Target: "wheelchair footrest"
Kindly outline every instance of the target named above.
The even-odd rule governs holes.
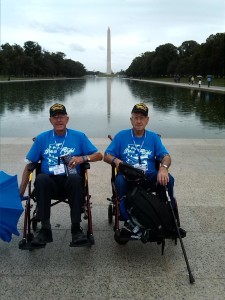
[[[87,240],[86,241],[82,243],[76,244],[72,242],[70,242],[70,247],[81,247],[90,246],[90,247],[95,244],[94,236],[91,234],[87,236]]]
[[[75,243],[70,242],[70,247],[82,247],[89,246],[93,245],[89,242],[91,241],[86,241],[88,242],[77,244],[73,244]]]
[[[19,243],[19,249],[23,250],[27,250],[31,251],[37,249],[45,248],[46,244],[44,245],[32,245],[31,241],[27,241],[26,239],[22,239]]]

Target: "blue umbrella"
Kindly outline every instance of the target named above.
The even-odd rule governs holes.
[[[19,233],[17,229],[17,224],[20,217],[23,211],[23,209],[19,192],[17,177],[17,175],[12,176],[7,174],[3,171],[0,171],[0,237],[3,241],[10,242],[12,238],[12,234],[19,236]]]

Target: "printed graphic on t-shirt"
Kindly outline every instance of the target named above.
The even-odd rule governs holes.
[[[48,161],[48,165],[50,166],[53,165],[57,165],[58,163],[58,157],[59,155],[62,156],[69,154],[71,154],[74,152],[75,148],[72,148],[64,147],[61,149],[62,145],[62,143],[56,143],[58,144],[52,143],[54,144],[49,144],[49,147],[44,150],[44,157],[45,155]],[[59,150],[60,148],[61,150]]]
[[[140,165],[139,162],[139,155],[140,157],[141,164],[143,169],[148,170],[148,158],[151,156],[152,152],[153,151],[142,148],[140,151],[140,145],[136,145],[136,148],[134,144],[128,144],[128,145],[127,149],[126,147],[123,154],[126,155],[126,163],[136,166]]]

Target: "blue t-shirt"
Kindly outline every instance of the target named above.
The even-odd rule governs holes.
[[[161,139],[156,133],[146,130],[145,129],[145,134],[141,137],[136,137],[134,134],[132,129],[127,130],[123,130],[116,134],[111,143],[105,151],[105,152],[114,156],[125,162],[134,166],[142,169],[148,174],[156,171],[155,166],[155,159],[161,161],[164,156],[170,154],[162,143]]]
[[[91,142],[83,132],[78,131],[70,129],[68,129],[65,135],[61,136],[55,135],[54,130],[50,130],[42,133],[37,136],[31,148],[27,154],[26,158],[30,161],[35,163],[41,160],[41,172],[47,174],[53,174],[51,167],[58,165],[58,157],[63,156],[69,154],[72,156],[83,156],[92,154],[98,151],[98,150]],[[76,169],[79,173],[79,164]]]

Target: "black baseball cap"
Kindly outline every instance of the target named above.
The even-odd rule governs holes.
[[[136,104],[133,108],[131,113],[140,113],[144,115],[144,116],[148,116],[148,107],[143,103],[140,103]]]
[[[55,103],[55,104],[51,106],[49,111],[50,115],[50,117],[54,116],[54,115],[59,113],[63,114],[67,114],[67,112],[65,106],[61,104],[57,103]]]

